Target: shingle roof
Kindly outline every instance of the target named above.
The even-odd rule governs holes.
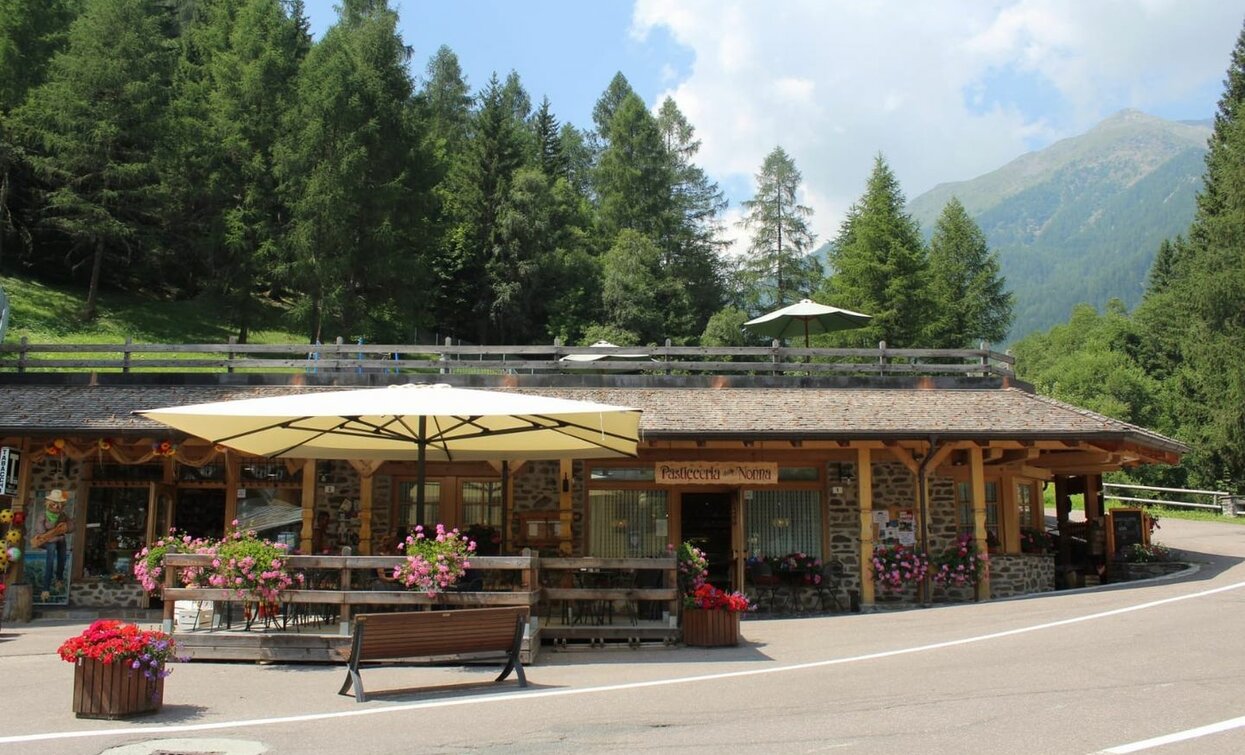
[[[648,439],[703,438],[905,439],[936,435],[942,438],[1009,439],[1114,440],[1177,453],[1188,451],[1181,443],[1140,427],[1016,388],[965,389],[959,388],[904,389],[900,388],[743,387],[581,388],[497,388],[642,408],[641,433]],[[277,385],[44,385],[0,384],[0,435],[163,433],[165,427],[131,412],[135,410],[342,388]]]

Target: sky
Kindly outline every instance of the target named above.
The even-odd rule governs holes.
[[[625,0],[389,0],[399,14],[402,38],[413,50],[411,73],[419,86],[430,56],[443,44],[455,52],[474,93],[492,76],[516,71],[535,104],[547,95],[558,120],[589,130],[592,106],[619,71],[654,111],[670,96],[695,128],[702,145],[695,161],[723,188],[731,204],[726,220],[731,237],[738,238],[739,203],[752,197],[757,173],[767,153],[781,145],[805,178],[800,201],[814,210],[812,225],[819,243],[833,239],[847,209],[862,193],[875,156],[882,154],[910,200],[940,183],[975,178],[1027,152],[1084,132],[1120,109],[1132,108],[1174,121],[1213,118],[1232,51],[1245,21],[1244,0]],[[335,0],[304,0],[314,36],[336,22]]]

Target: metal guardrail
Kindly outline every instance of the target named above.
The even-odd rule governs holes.
[[[124,344],[34,344],[23,338],[18,343],[0,343],[0,372],[71,371],[116,372],[266,371],[301,370],[311,373],[432,373],[448,374],[595,373],[717,374],[730,373],[782,374],[948,375],[1014,377],[1014,357],[982,346],[977,349],[894,349],[881,342],[877,348],[786,348],[775,343],[767,347],[728,347],[662,346],[601,348],[554,345],[396,345],[338,342],[331,344],[177,344],[137,344],[128,339]],[[573,355],[590,355],[593,361],[569,360]],[[641,350],[649,359],[635,359]]]
[[[1104,499],[1149,505],[1180,508],[1207,509],[1220,511],[1226,516],[1236,516],[1245,513],[1245,496],[1236,496],[1226,491],[1172,488],[1114,483],[1103,483]],[[1118,495],[1107,492],[1112,487],[1126,492],[1137,491],[1147,491],[1153,493],[1172,493],[1184,496],[1195,496],[1204,497],[1209,500],[1186,500]]]

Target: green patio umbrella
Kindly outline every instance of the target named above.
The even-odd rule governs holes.
[[[866,326],[871,319],[869,315],[821,304],[804,298],[799,302],[745,322],[744,326],[754,333],[778,339],[788,339],[802,335],[808,348],[810,334],[831,332],[854,329]]]

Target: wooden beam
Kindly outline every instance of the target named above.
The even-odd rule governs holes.
[[[371,478],[385,462],[385,460],[378,460],[348,460],[348,463],[354,468],[361,478]]]
[[[314,517],[316,494],[319,483],[315,473],[317,463],[313,458],[304,461],[302,478],[303,482],[301,492],[301,522],[299,552],[305,554],[312,553]]]
[[[908,449],[897,446],[890,446],[886,448],[888,449],[893,457],[903,464],[914,476],[918,476],[920,465],[915,459],[912,453]]]
[[[985,490],[984,467],[982,450],[978,448],[969,450],[970,464],[972,504],[974,529],[974,539],[979,553],[988,553],[988,539],[986,526]],[[990,595],[989,571],[987,569],[977,584],[977,592],[976,596],[978,600],[988,600]]]
[[[872,513],[873,503],[873,491],[871,465],[871,448],[857,448],[857,481],[860,512],[859,532],[860,550],[860,571],[861,603],[866,606],[873,606],[875,601],[872,562],[874,550]]]

